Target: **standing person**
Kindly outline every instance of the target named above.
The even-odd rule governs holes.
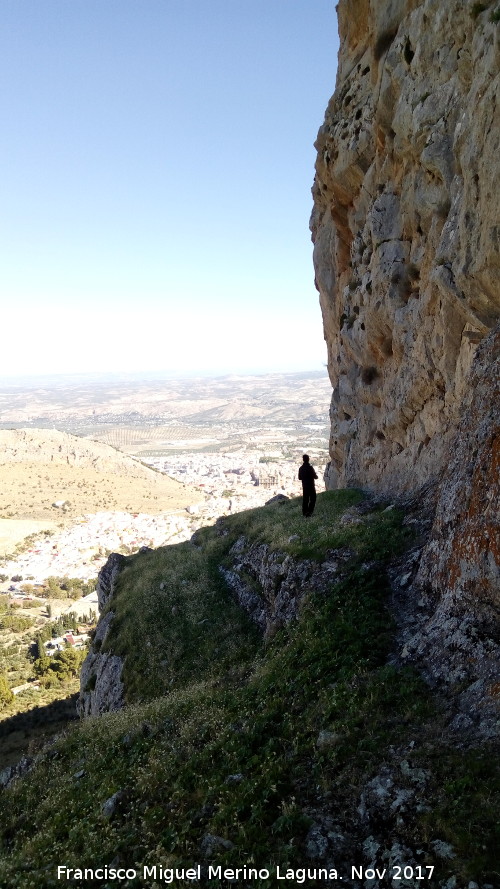
[[[299,467],[298,477],[302,482],[303,491],[302,508],[302,512],[305,517],[310,517],[313,513],[316,501],[315,481],[318,477],[313,467],[310,463],[309,455],[303,454],[303,464]]]

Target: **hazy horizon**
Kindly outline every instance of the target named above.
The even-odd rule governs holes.
[[[276,370],[264,371],[260,370],[243,372],[228,371],[218,373],[214,372],[186,371],[179,372],[159,371],[122,371],[42,374],[32,374],[5,376],[0,376],[0,388],[4,386],[14,386],[18,381],[20,386],[25,385],[30,381],[40,384],[61,383],[65,381],[84,382],[113,380],[119,382],[152,382],[166,380],[175,380],[179,381],[196,380],[242,379],[255,377],[280,376],[305,378],[310,376],[327,377],[328,373],[326,366],[320,369],[313,368],[287,371]]]
[[[0,71],[8,87],[0,97],[0,111],[5,122],[0,157],[5,176],[0,227],[0,289],[4,298],[0,376],[119,371],[237,373],[301,370],[326,360],[308,225],[315,157],[313,144],[335,84],[338,42],[335,9],[330,0],[273,4],[263,0],[235,4],[230,0],[194,0],[191,4],[150,0],[139,5],[133,0],[74,0],[70,5],[57,0],[26,0],[21,4],[7,2],[2,9]]]

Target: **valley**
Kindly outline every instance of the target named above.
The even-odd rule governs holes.
[[[218,518],[261,505],[279,493],[292,498],[301,492],[296,470],[306,447],[321,476],[327,459],[326,420],[330,386],[325,374],[314,373],[206,380],[60,379],[4,385],[0,390],[0,604],[4,620],[0,629],[0,668],[15,696],[3,710],[4,766],[44,738],[36,716],[41,704],[53,708],[55,720],[47,719],[47,732],[75,713],[65,702],[76,690],[79,679],[67,675],[58,685],[36,675],[36,636],[47,626],[60,633],[53,621],[71,613],[78,647],[78,625],[96,619],[98,610],[95,592],[80,598],[58,598],[48,587],[67,581],[93,584],[111,552],[129,555],[141,549],[183,543],[202,527],[213,525]]]

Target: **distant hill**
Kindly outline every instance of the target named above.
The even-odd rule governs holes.
[[[0,518],[21,519],[50,519],[60,521],[74,518],[80,514],[105,510],[156,513],[189,505],[199,499],[196,491],[153,470],[107,445],[53,430],[22,429],[18,430],[0,430]],[[63,508],[57,508],[53,504],[59,501],[68,501]]]

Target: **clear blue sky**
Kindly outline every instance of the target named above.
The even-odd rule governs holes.
[[[0,251],[0,286],[3,307],[0,374],[155,370],[212,372],[319,369],[326,359],[308,232],[315,153],[312,146],[335,82],[338,41],[334,0],[3,0],[0,11],[0,164],[2,172]]]

